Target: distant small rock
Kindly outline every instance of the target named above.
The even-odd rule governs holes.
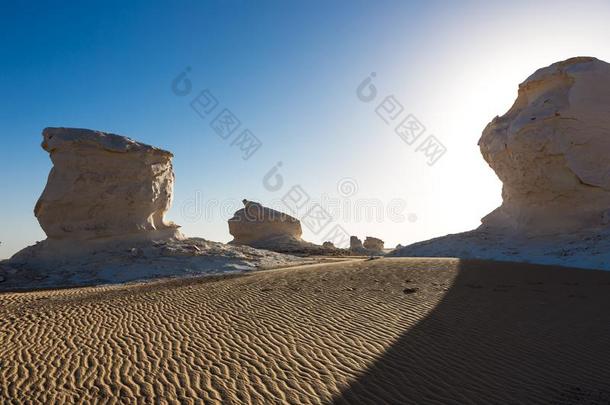
[[[139,257],[143,256],[143,252],[142,249],[138,248],[133,248],[131,249],[130,250],[130,255],[133,257]]]

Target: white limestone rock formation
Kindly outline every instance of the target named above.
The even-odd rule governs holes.
[[[519,261],[610,269],[610,127],[610,64],[591,57],[578,57],[559,62],[538,70],[520,85],[516,102],[505,115],[493,119],[486,127],[479,142],[481,154],[503,183],[503,205],[482,219],[482,225],[476,230],[419,243],[394,251],[392,255],[407,256],[448,256]]]
[[[364,241],[363,246],[365,249],[377,252],[383,252],[384,248],[384,241],[380,239],[373,237],[367,236]]]
[[[610,64],[593,58],[573,58],[539,70],[520,85],[517,99],[512,107],[504,116],[494,118],[484,131],[479,143],[482,155],[503,183],[503,204],[482,220],[483,226],[532,235],[553,234],[605,227],[610,217],[610,102]]]
[[[353,236],[353,234],[350,238],[350,250],[353,251],[361,251],[364,249],[362,241],[356,236]]]
[[[356,255],[364,255],[375,256],[384,255],[383,246],[383,241],[379,239],[371,237],[366,237],[364,244],[357,236],[350,236],[350,249],[351,254]]]
[[[262,204],[244,199],[243,202],[244,208],[235,212],[233,217],[228,220],[230,234],[234,237],[232,243],[239,244],[254,245],[272,239],[281,242],[284,238],[287,242],[292,241],[301,241],[302,230],[301,225],[299,220],[289,215],[263,206]]]
[[[167,231],[170,236],[178,227],[163,218],[171,204],[174,182],[171,153],[121,136],[85,129],[63,128],[46,128],[43,132],[43,149],[49,152],[53,165],[47,184],[35,208],[35,214],[41,226],[50,239],[90,239],[140,234],[156,231]]]
[[[50,153],[53,166],[46,187],[35,208],[35,214],[48,238],[15,254],[11,259],[0,262],[1,291],[37,288],[48,288],[132,281],[155,277],[220,273],[253,270],[262,267],[275,267],[303,262],[300,258],[251,248],[246,246],[232,246],[197,238],[186,238],[178,230],[178,226],[163,219],[172,202],[174,178],[170,153],[117,135],[82,129],[48,128],[43,131],[43,148]]]
[[[287,214],[264,206],[260,203],[243,199],[244,208],[236,211],[233,217],[228,220],[229,232],[235,238],[229,243],[235,245],[245,245],[257,248],[286,253],[310,255],[338,254],[342,252],[340,249],[325,247],[308,242],[302,239],[302,228],[299,220]]]

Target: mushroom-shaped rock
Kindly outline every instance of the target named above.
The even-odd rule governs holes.
[[[165,230],[174,231],[178,226],[164,221],[164,216],[171,204],[174,181],[171,153],[118,135],[85,129],[65,128],[46,128],[43,132],[43,147],[50,155],[53,165],[45,188],[35,208],[35,214],[41,226],[50,239],[88,239],[119,236]]]
[[[228,220],[230,234],[234,237],[233,243],[250,245],[267,241],[271,239],[281,242],[282,238],[291,240],[300,241],[302,233],[301,225],[299,220],[289,215],[263,206],[257,202],[250,201],[243,199],[244,208],[237,211],[232,218]]]
[[[228,220],[229,230],[234,239],[229,243],[236,245],[246,245],[257,248],[278,252],[305,255],[347,255],[350,253],[343,249],[338,249],[330,242],[325,242],[323,246],[317,245],[306,241],[301,238],[302,228],[299,220],[287,214],[263,206],[262,204],[243,199],[244,208],[236,211],[233,217]]]

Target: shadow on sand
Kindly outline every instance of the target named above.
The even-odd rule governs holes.
[[[493,404],[610,404],[610,272],[570,269],[558,267],[462,260],[453,284],[442,300],[425,319],[407,331],[375,362],[334,400],[335,404],[369,403],[374,404],[463,404],[470,403]]]

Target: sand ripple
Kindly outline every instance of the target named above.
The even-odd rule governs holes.
[[[29,403],[267,403],[610,403],[610,315],[610,273],[477,263],[465,265],[450,259],[383,259],[260,272],[249,275],[159,282],[149,284],[75,289],[0,295],[0,402]]]

